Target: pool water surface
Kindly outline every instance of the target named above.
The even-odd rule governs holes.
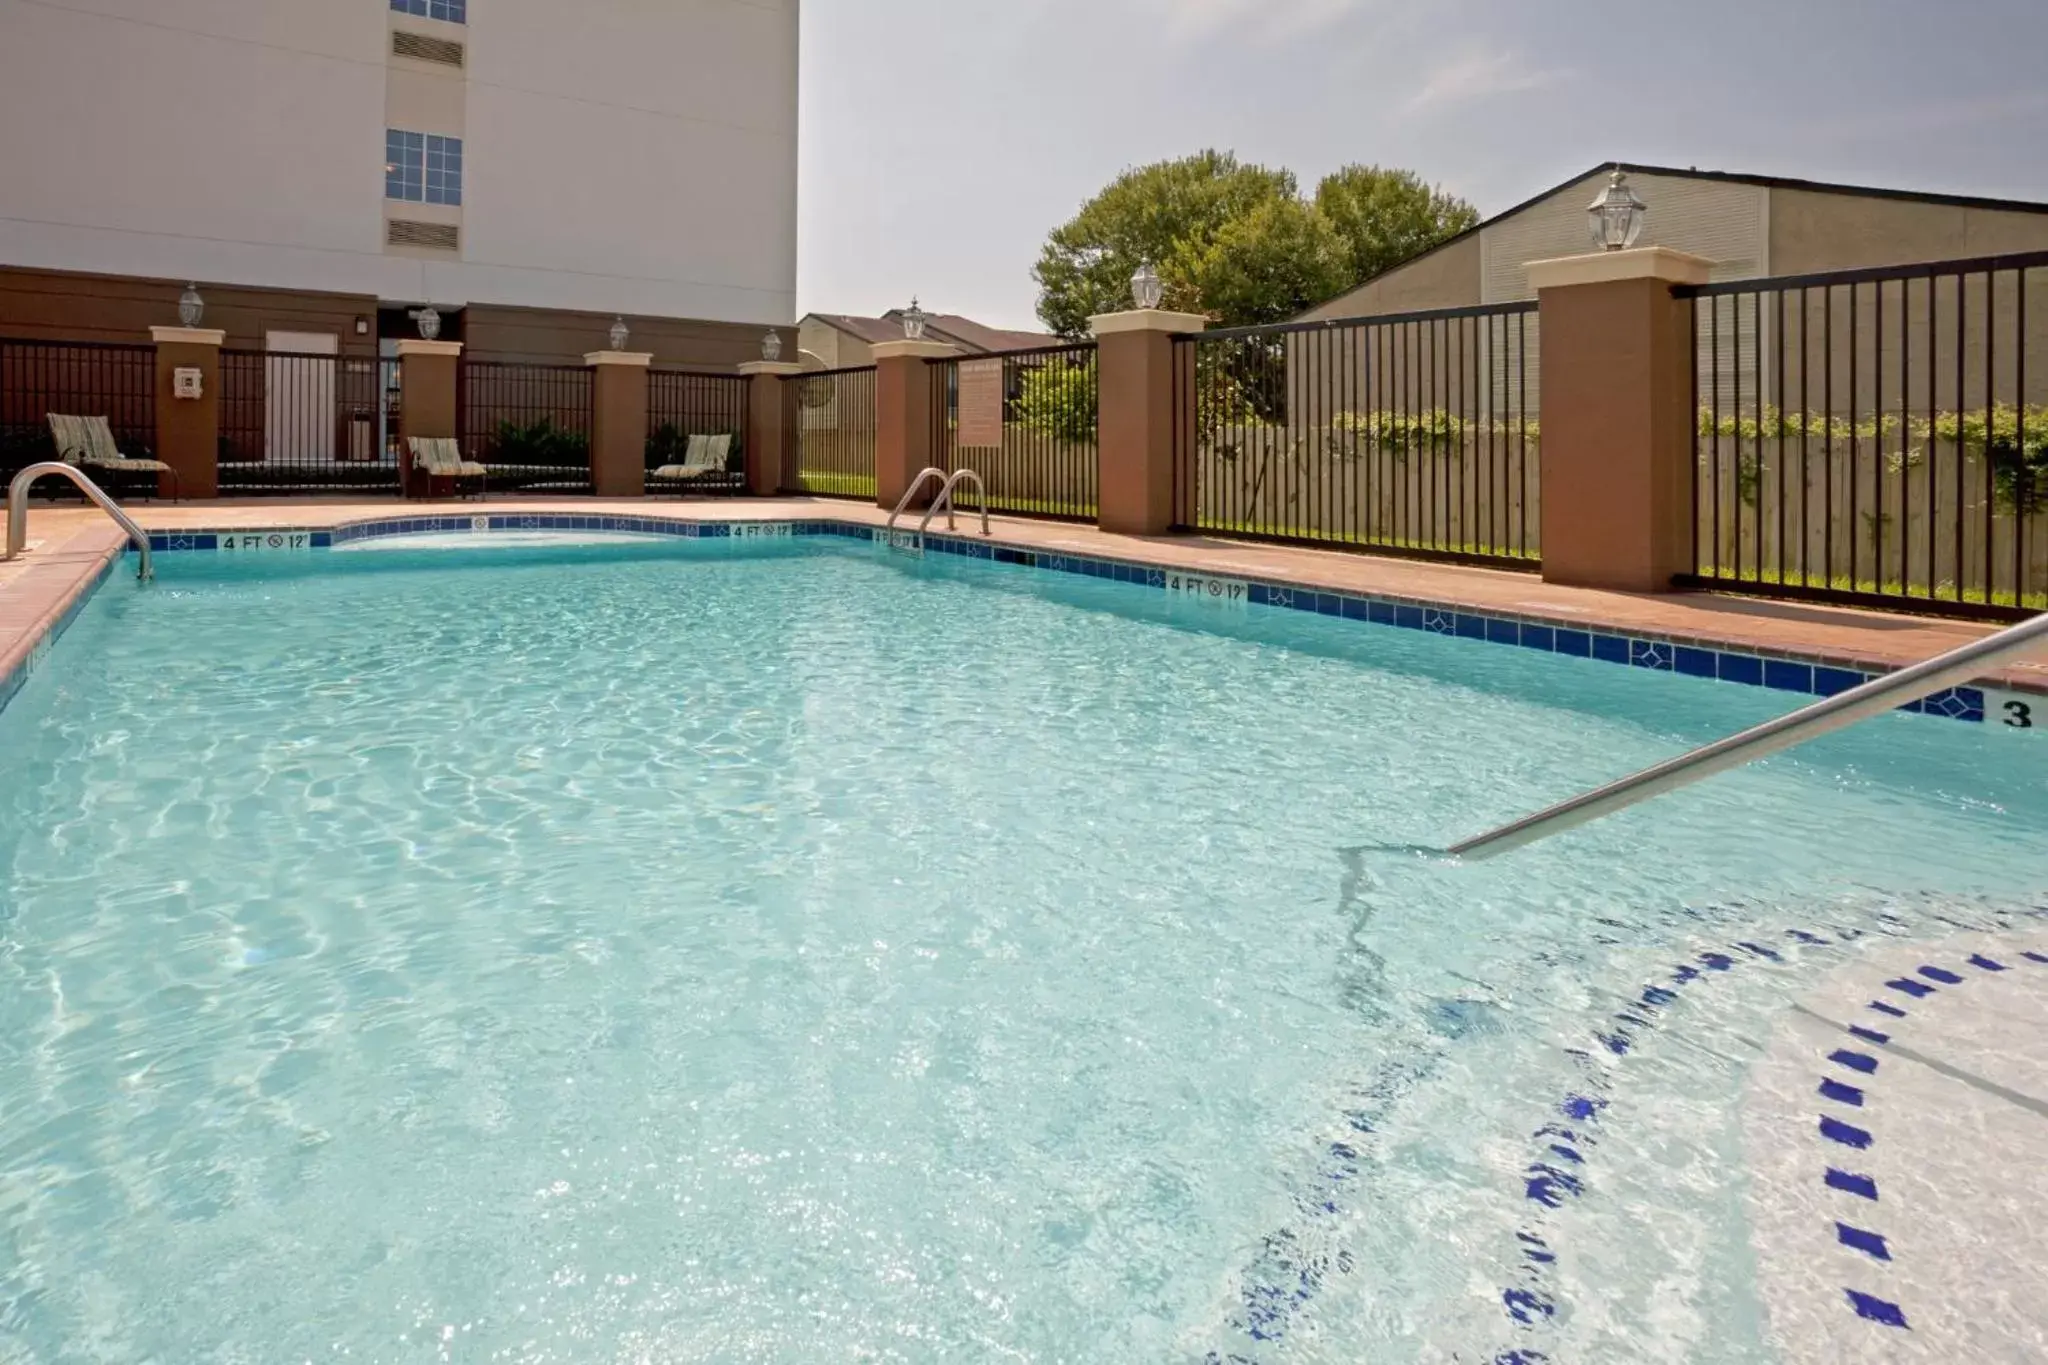
[[[160,559],[154,586],[110,580],[0,718],[0,1361],[965,1361],[1770,1360],[1744,1205],[1739,1097],[1771,1016],[1863,939],[2033,923],[2048,815],[2038,748],[1982,725],[1890,716],[1491,863],[1467,866],[1420,854],[1800,703],[1779,693],[1297,613],[1173,600],[1127,585],[799,540]],[[1707,954],[1695,980],[1644,1008],[1641,992]]]

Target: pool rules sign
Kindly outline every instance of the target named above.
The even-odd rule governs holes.
[[[1003,440],[1004,363],[998,360],[960,361],[957,366],[958,382],[958,418],[956,445],[961,448],[1000,448]]]

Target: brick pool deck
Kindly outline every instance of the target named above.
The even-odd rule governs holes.
[[[1135,560],[1201,573],[1285,581],[1334,591],[1380,595],[1485,613],[1509,614],[1567,626],[1783,656],[1869,672],[1893,671],[1990,633],[1995,625],[1703,593],[1631,594],[1555,586],[1529,574],[1341,552],[1256,544],[1201,536],[1135,537],[1107,534],[1090,526],[994,516],[993,539],[1017,548]],[[442,501],[263,499],[139,505],[127,509],[145,529],[315,529],[386,517],[488,512],[550,512],[707,520],[831,519],[877,525],[887,520],[882,510],[858,502],[818,498],[654,500],[514,498],[475,502]],[[96,508],[33,506],[28,520],[29,553],[0,567],[0,678],[30,651],[124,541],[118,529]],[[2048,656],[2019,663],[1981,680],[1993,686],[2048,694]],[[974,517],[961,516],[961,531],[979,529]]]

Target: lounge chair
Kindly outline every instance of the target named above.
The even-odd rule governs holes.
[[[459,442],[453,438],[428,438],[410,437],[409,442],[415,468],[429,476],[429,497],[433,479],[442,478],[456,481],[458,493],[461,479],[477,479],[477,491],[480,498],[487,493],[488,470],[486,466],[463,459]]]
[[[60,461],[87,469],[120,474],[169,475],[175,499],[179,496],[180,488],[177,471],[166,462],[152,458],[130,458],[122,454],[106,417],[46,414]],[[154,495],[156,484],[152,478],[149,488]]]
[[[646,475],[648,482],[674,486],[678,494],[694,487],[729,485],[728,466],[732,436],[728,433],[716,435],[693,435],[689,437],[683,462],[661,466]]]

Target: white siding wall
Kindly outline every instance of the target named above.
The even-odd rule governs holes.
[[[462,257],[428,261],[390,254],[383,246],[383,167],[390,8],[379,0],[0,0],[0,264],[371,294],[386,298],[618,311],[782,324],[794,314],[798,0],[474,0],[470,8]]]

